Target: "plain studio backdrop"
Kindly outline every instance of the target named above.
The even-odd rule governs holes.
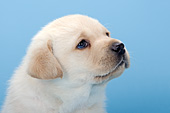
[[[8,87],[7,82],[11,77],[14,71],[20,64],[25,54],[32,37],[44,26],[54,19],[71,14],[82,14],[90,16],[99,20],[105,27],[109,29],[111,33],[111,37],[119,39],[124,42],[131,56],[131,67],[125,71],[121,77],[114,79],[108,83],[106,90],[107,99],[106,102],[106,108],[109,113],[170,113],[170,0],[107,0],[103,1],[97,0],[48,0],[31,0],[27,1],[19,0],[1,0],[0,5],[0,107],[1,107],[5,98],[7,87]]]

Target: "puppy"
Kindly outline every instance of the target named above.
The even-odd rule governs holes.
[[[2,113],[106,113],[104,101],[105,101],[105,88],[108,81],[119,76],[123,73],[124,69],[129,67],[130,64],[128,52],[121,41],[111,38],[109,31],[96,20],[86,16],[80,15],[70,15],[58,19],[50,23],[45,27],[33,38],[26,55],[23,60],[20,66],[15,72],[10,82],[10,86],[8,92],[3,108]]]

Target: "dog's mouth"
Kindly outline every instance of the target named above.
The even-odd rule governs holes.
[[[115,66],[116,67],[112,69],[112,70],[105,74],[96,76],[95,78],[100,78],[98,79],[102,78],[105,78],[112,73],[116,71],[118,67],[122,66],[122,65],[126,63],[122,60]]]
[[[95,79],[100,80],[104,80],[108,78],[109,78],[110,74],[111,75],[119,69],[119,67],[122,67],[124,65],[125,68],[128,68],[129,67],[129,63],[128,59],[124,56],[122,58],[112,70],[105,74],[95,76]]]

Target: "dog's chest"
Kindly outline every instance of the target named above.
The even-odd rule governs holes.
[[[102,87],[94,86],[96,87],[90,86],[86,86],[82,87],[74,89],[67,89],[66,94],[64,94],[61,96],[63,103],[60,108],[60,110],[59,108],[60,113],[68,113],[76,110],[83,109],[87,109],[94,105],[94,104],[98,103],[102,103],[104,100],[104,88]]]

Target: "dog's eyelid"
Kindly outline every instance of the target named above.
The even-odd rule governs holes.
[[[89,40],[83,39],[77,44],[76,48],[82,50],[80,49],[84,49],[90,46],[90,44]]]

